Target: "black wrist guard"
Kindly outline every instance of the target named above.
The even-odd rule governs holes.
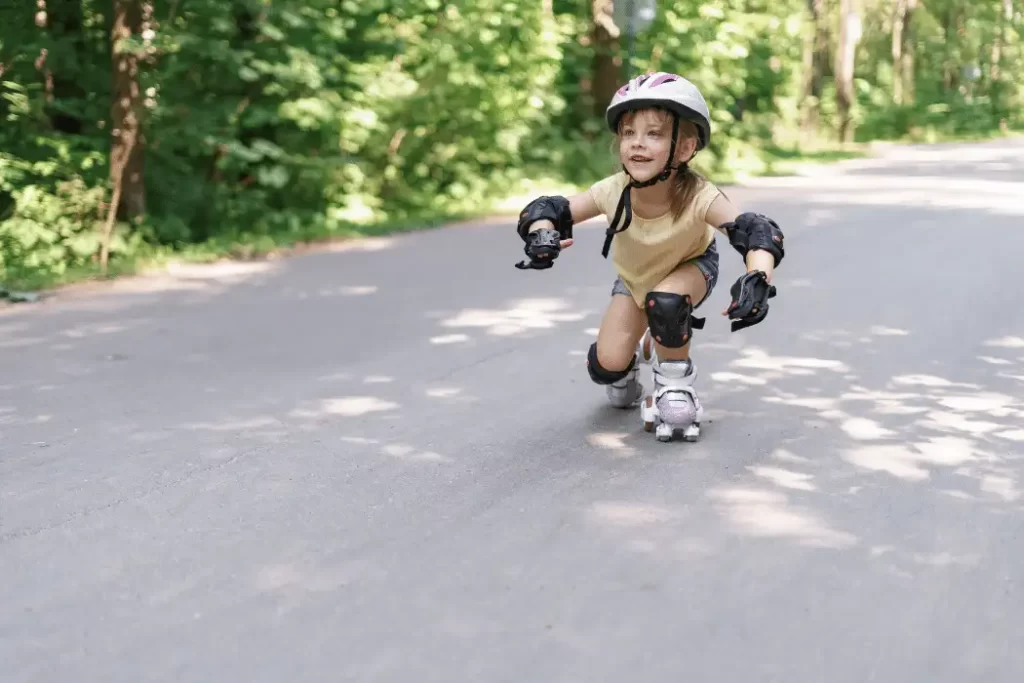
[[[518,269],[535,269],[539,270],[551,268],[561,249],[560,236],[557,231],[546,228],[542,228],[527,235],[524,251],[530,260],[515,264]]]
[[[762,271],[751,271],[738,278],[731,288],[732,302],[728,309],[728,316],[732,321],[731,330],[734,332],[759,323],[766,317],[769,309],[768,299],[776,297],[776,288],[767,282],[766,274]]]

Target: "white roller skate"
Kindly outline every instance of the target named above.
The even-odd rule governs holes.
[[[606,386],[607,395],[610,402],[614,407],[625,409],[635,407],[643,397],[644,389],[638,378],[638,368],[639,362],[635,359],[632,368],[624,378],[612,384]]]
[[[700,434],[700,426],[703,416],[703,408],[693,386],[697,376],[696,368],[692,361],[663,361],[654,356],[652,364],[652,372],[654,380],[653,392],[642,401],[640,409],[646,432],[654,431],[658,440],[664,442],[671,441],[676,434],[681,432],[683,440],[690,442],[698,441]]]

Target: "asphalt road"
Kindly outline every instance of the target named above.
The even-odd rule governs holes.
[[[517,271],[522,247],[509,223],[463,226],[363,242],[273,262],[202,269],[66,292],[46,302],[0,310],[0,679],[6,681],[258,683],[284,681],[525,682],[904,683],[1024,681],[1024,546],[1021,541],[1024,438],[1024,317],[1015,270],[1024,258],[1024,142],[898,149],[801,177],[768,179],[728,192],[741,206],[770,213],[786,231],[788,252],[766,322],[733,335],[721,315],[741,259],[720,239],[724,270],[693,351],[709,416],[701,442],[662,444],[643,431],[638,414],[611,409],[583,366],[615,276],[601,256],[602,223],[579,227],[577,243],[549,272]]]

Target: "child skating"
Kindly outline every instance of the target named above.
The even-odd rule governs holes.
[[[693,84],[676,74],[659,72],[634,78],[617,91],[605,113],[608,126],[616,136],[622,170],[572,197],[544,196],[531,201],[521,213],[517,228],[529,260],[516,265],[525,269],[549,269],[561,251],[573,245],[572,226],[603,214],[609,221],[602,255],[611,255],[617,275],[596,342],[588,349],[587,366],[592,381],[605,387],[611,404],[627,409],[640,404],[646,430],[654,430],[659,440],[668,441],[678,434],[690,442],[699,439],[703,408],[694,386],[698,374],[690,353],[692,330],[702,328],[705,320],[692,314],[715,288],[720,270],[714,230],[719,228],[745,260],[747,272],[732,285],[732,302],[723,314],[731,317],[733,331],[761,322],[768,311],[768,299],[776,294],[771,282],[773,271],[784,258],[783,233],[775,222],[764,215],[739,211],[719,189],[689,168],[689,161],[711,141],[710,115],[703,96]],[[651,362],[654,385],[649,396],[638,380],[638,362]]]

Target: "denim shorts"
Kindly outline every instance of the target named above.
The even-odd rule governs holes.
[[[704,298],[693,307],[698,308],[710,295],[717,283],[719,275],[719,256],[715,240],[713,240],[704,253],[683,263],[693,263],[704,275],[707,290]],[[632,296],[630,292],[621,278],[616,278],[612,291],[612,295],[619,295]]]

